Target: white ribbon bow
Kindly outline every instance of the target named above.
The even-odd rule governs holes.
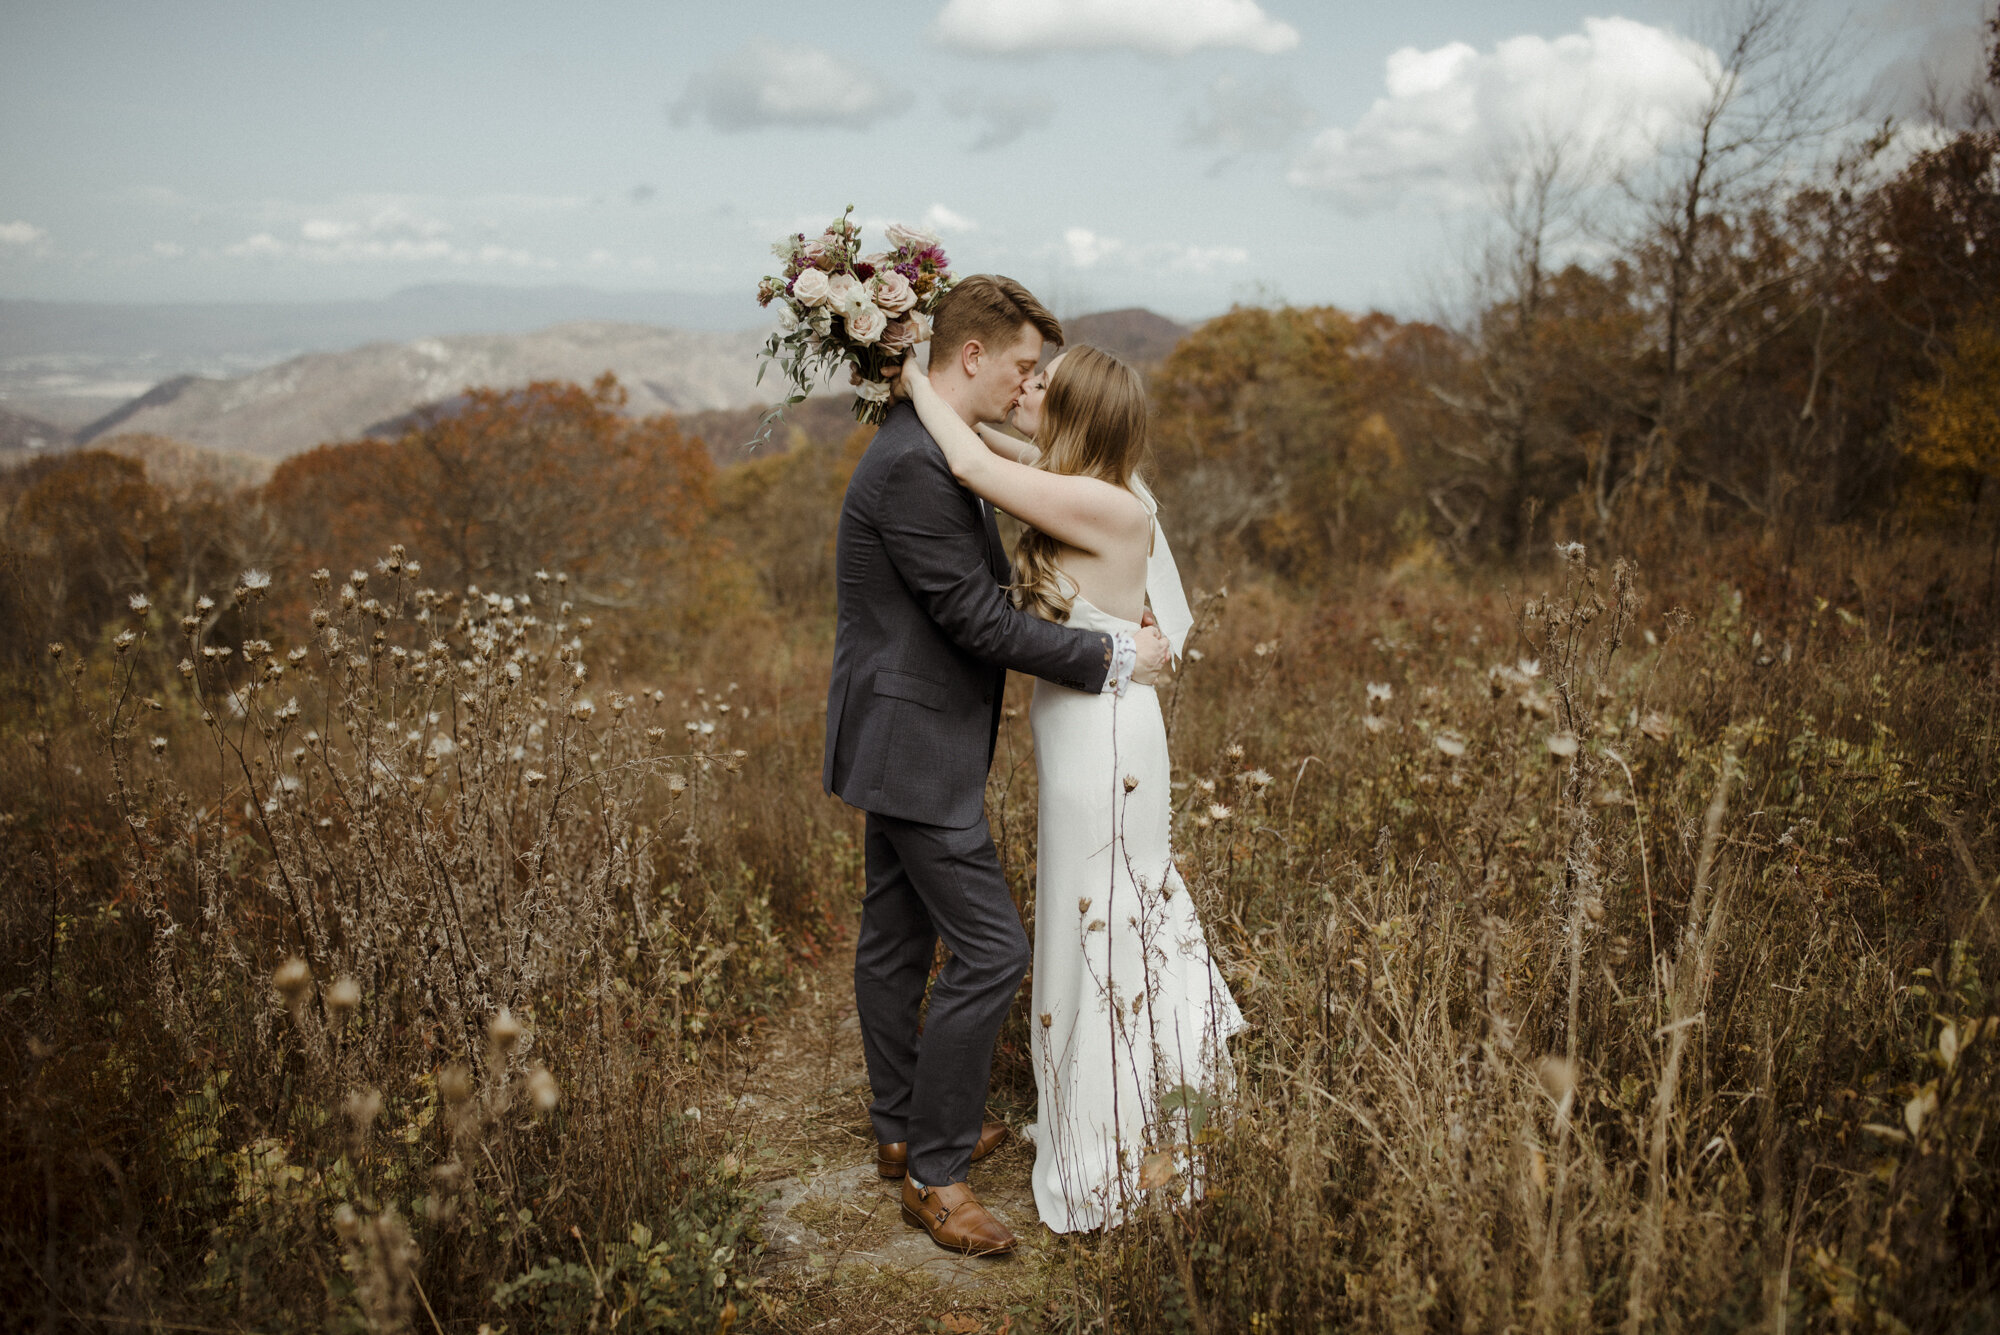
[[[1174,659],[1179,660],[1194,620],[1172,552],[1158,518],[1157,500],[1143,482],[1134,477],[1131,485],[1154,518],[1147,566],[1146,595],[1161,630],[1168,640]]]

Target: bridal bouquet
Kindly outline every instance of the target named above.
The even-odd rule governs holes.
[[[778,305],[778,327],[765,344],[759,382],[775,358],[791,384],[792,394],[766,419],[765,430],[785,408],[803,400],[814,382],[844,362],[851,366],[858,377],[855,417],[865,424],[880,423],[888,412],[891,386],[882,371],[901,362],[910,348],[930,337],[930,317],[953,282],[938,236],[922,229],[892,224],[885,229],[890,249],[865,255],[860,253],[860,227],[851,220],[852,205],[818,237],[810,240],[802,233],[780,240],[772,249],[785,266],[782,274],[763,277],[758,286],[759,305]]]

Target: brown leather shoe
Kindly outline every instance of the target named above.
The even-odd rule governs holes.
[[[966,1183],[957,1183],[939,1187],[916,1187],[906,1179],[901,1189],[903,1220],[912,1226],[924,1229],[938,1246],[969,1256],[991,1256],[1009,1253],[1017,1246],[1017,1238],[982,1206]]]
[[[907,1142],[879,1143],[876,1154],[877,1174],[883,1179],[894,1180],[905,1178],[907,1170]],[[976,1162],[988,1156],[1008,1138],[1009,1130],[1005,1123],[985,1122],[971,1155],[971,1160]]]

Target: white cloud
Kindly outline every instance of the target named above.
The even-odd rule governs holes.
[[[977,223],[940,203],[933,203],[921,218],[921,226],[939,233],[963,233],[977,230]]]
[[[185,253],[185,249],[181,244],[170,241],[157,241],[152,243],[151,250],[156,257],[164,259],[174,259],[182,257]]]
[[[555,265],[523,249],[493,242],[463,246],[451,239],[452,227],[449,223],[391,204],[359,217],[308,217],[299,224],[295,240],[262,230],[224,249],[229,257],[254,259],[295,258],[320,263],[383,262],[397,263],[432,262],[488,267],[549,268]]]
[[[1324,193],[1347,212],[1365,214],[1414,198],[1450,209],[1479,202],[1481,177],[1527,143],[1561,143],[1569,156],[1599,171],[1614,171],[1647,160],[1684,125],[1686,112],[1705,98],[1717,59],[1708,49],[1658,28],[1622,18],[1586,18],[1582,31],[1550,40],[1531,35],[1507,39],[1485,54],[1462,42],[1426,51],[1401,48],[1386,60],[1386,95],[1377,99],[1353,126],[1325,128],[1295,162],[1288,176],[1294,185]]]
[[[947,109],[954,118],[980,123],[980,129],[967,151],[980,152],[1000,148],[1012,143],[1028,133],[1045,127],[1053,117],[1055,106],[1053,99],[1033,94],[987,91],[971,87],[960,87],[947,102]]]
[[[1296,48],[1300,39],[1296,29],[1267,15],[1255,0],[949,0],[933,26],[932,37],[943,46],[981,54],[1034,55],[1057,51],[1129,50],[1157,57],[1181,57],[1203,48],[1241,48],[1268,55]]]
[[[1989,39],[1985,24],[1992,15],[1990,0],[1889,0],[1863,15],[1863,23],[1883,35],[1871,41],[1900,48],[1878,71],[1869,92],[1870,109],[1876,113],[1929,121],[1938,114],[1955,123],[1966,108],[1965,94],[1979,90],[1986,81]]]
[[[775,126],[864,128],[892,111],[887,88],[874,76],[816,47],[778,44],[760,38],[749,43],[712,68],[692,79],[682,97],[669,110],[674,123],[682,126],[699,117],[723,132],[740,132]]]
[[[1208,274],[1220,269],[1248,264],[1248,251],[1235,245],[1204,246],[1167,241],[1132,244],[1077,226],[1066,228],[1055,253],[1072,269],[1111,267],[1144,268],[1182,273]]]
[[[18,220],[0,224],[0,245],[26,247],[34,246],[46,239],[47,233],[45,229],[24,221]]]
[[[1287,81],[1248,81],[1227,73],[1214,80],[1204,91],[1203,103],[1192,113],[1183,138],[1190,146],[1219,150],[1225,158],[1249,152],[1280,149],[1314,124],[1313,110]]]
[[[1063,237],[1063,250],[1068,263],[1077,268],[1090,268],[1123,249],[1123,243],[1113,239],[1101,237],[1090,230],[1080,227],[1072,227],[1065,230]]]

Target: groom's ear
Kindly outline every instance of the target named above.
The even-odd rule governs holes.
[[[969,378],[975,378],[984,359],[986,350],[980,340],[973,338],[965,341],[958,350],[958,359],[959,369]]]

